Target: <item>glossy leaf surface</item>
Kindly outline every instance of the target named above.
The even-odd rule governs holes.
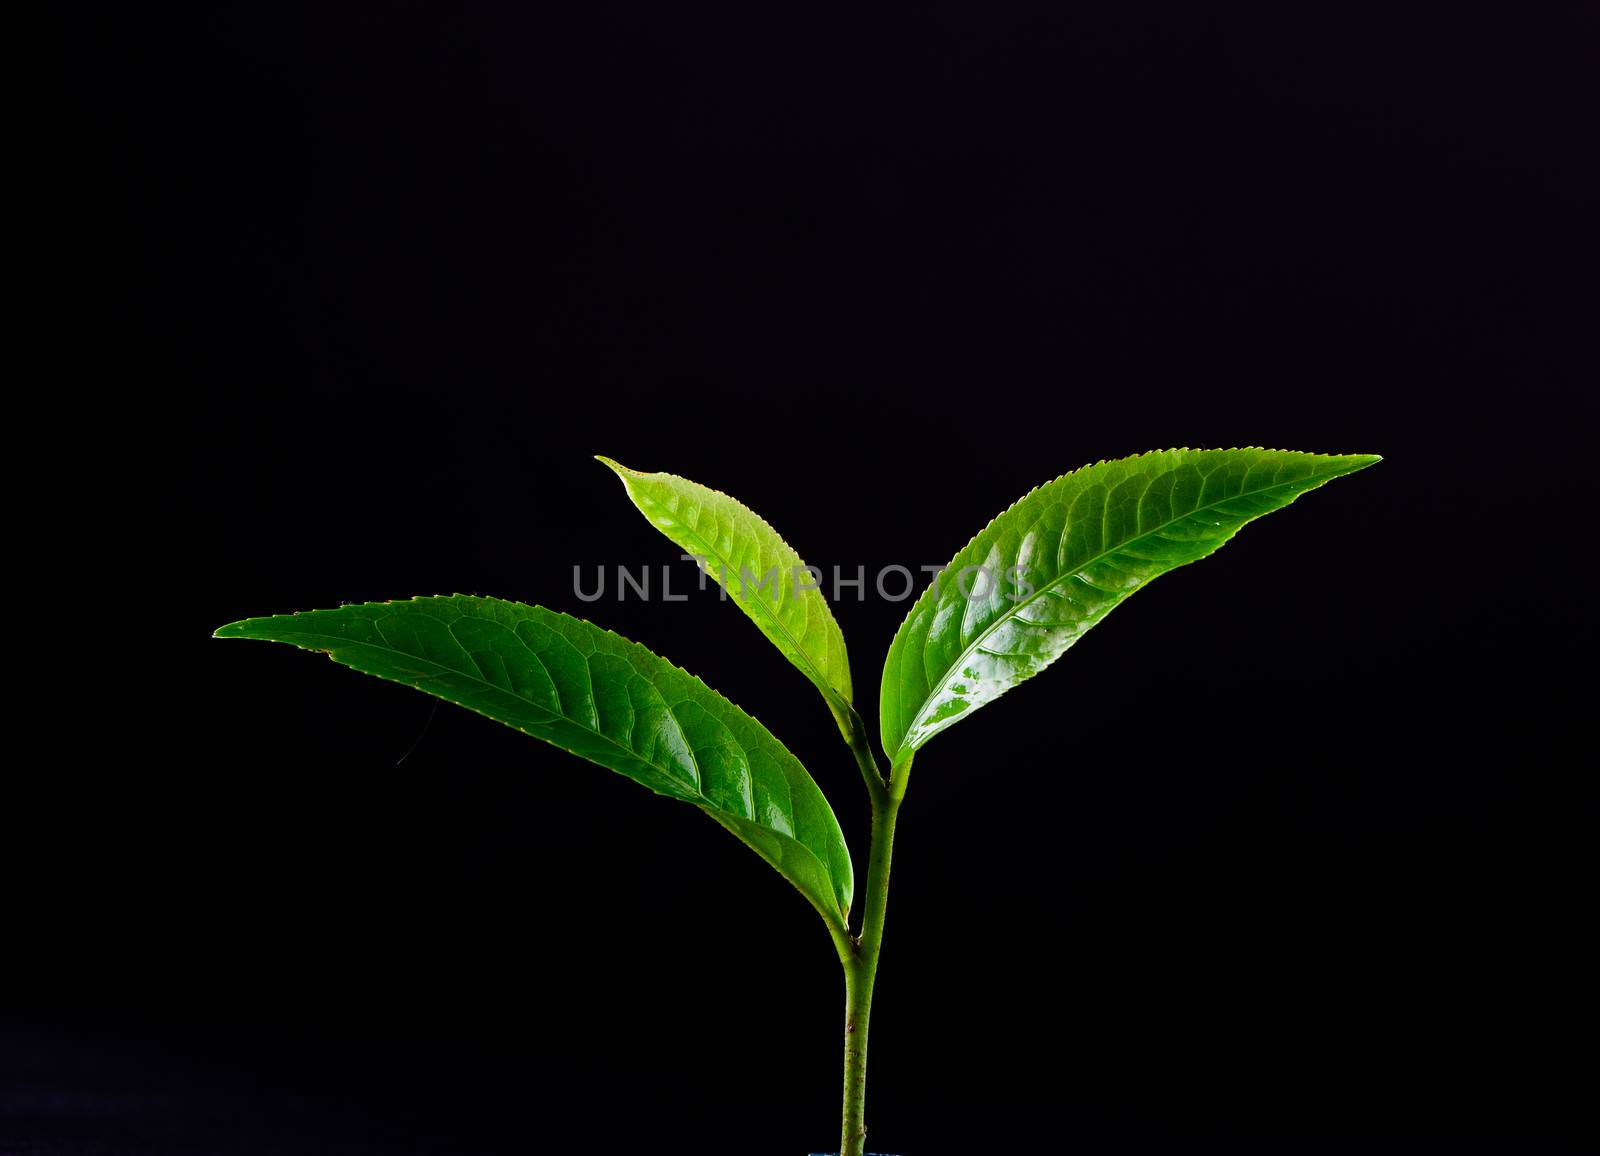
[[[370,604],[244,620],[219,628],[217,637],[275,640],[322,652],[354,669],[411,686],[463,706],[627,776],[660,794],[696,805],[768,860],[810,900],[831,924],[842,927],[851,901],[853,868],[835,814],[806,769],[759,722],[684,671],[637,644],[585,621],[542,608],[487,598],[459,595]]]
[[[882,741],[892,763],[901,762],[939,732],[1050,664],[1124,599],[1159,575],[1212,553],[1250,521],[1287,504],[1306,491],[1380,460],[1372,455],[1335,456],[1255,449],[1178,450],[1151,453],[1085,467],[1038,487],[996,518],[965,547],[914,605],[891,644],[879,695]]]
[[[632,501],[652,524],[687,553],[701,560],[702,568],[725,589],[740,608],[797,668],[820,690],[843,728],[853,700],[848,658],[842,632],[818,586],[817,577],[766,521],[730,496],[675,475],[634,471],[602,457],[601,461],[620,477]]]

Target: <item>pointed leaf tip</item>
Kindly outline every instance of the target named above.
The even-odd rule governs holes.
[[[620,477],[625,478],[629,476],[643,476],[640,471],[632,470],[613,459],[602,455],[594,455],[595,459],[606,466]]]

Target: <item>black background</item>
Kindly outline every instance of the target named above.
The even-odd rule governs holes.
[[[1317,492],[1108,620],[1059,664],[926,748],[904,814],[874,1033],[870,1147],[889,1152],[1579,1153],[1594,1079],[1597,866],[1587,737],[1594,616],[1585,570],[1594,461],[1597,49],[1594,5],[925,6],[913,12],[401,3],[307,8],[219,3],[195,8],[59,4],[38,14],[34,103],[42,212],[24,223],[47,257],[31,297],[41,421],[12,428],[23,450],[56,443],[17,503],[19,520],[49,535],[27,573],[77,603],[17,602],[47,633],[45,694],[15,724],[45,737],[9,774],[43,790],[10,813],[1,1150],[34,1153],[673,1151],[803,1154],[835,1141],[840,987],[830,944],[801,899],[702,817],[482,719],[286,648],[211,641],[214,626],[247,615],[422,593],[485,592],[585,614],[671,656],[763,719],[813,769],[862,859],[864,799],[819,698],[731,606],[577,601],[572,567],[661,565],[674,557],[590,454],[683,474],[739,495],[821,567],[939,564],[1023,490],[1087,461],[1181,443],[1383,453],[1383,465]],[[837,605],[870,722],[881,656],[907,606],[871,598]]]

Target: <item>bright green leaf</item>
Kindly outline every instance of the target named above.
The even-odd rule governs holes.
[[[821,692],[848,737],[852,698],[849,664],[842,632],[821,592],[817,576],[767,522],[733,498],[692,481],[664,473],[640,473],[601,456],[622,481],[632,501],[655,527],[699,562],[756,625]]]
[[[914,605],[891,644],[881,686],[880,721],[883,744],[893,764],[900,764],[934,735],[1049,665],[1115,606],[1155,577],[1212,553],[1250,521],[1337,477],[1377,462],[1374,455],[1332,456],[1255,449],[1169,450],[1084,467],[1037,488],[996,518],[965,547]]]
[[[322,652],[357,670],[402,683],[463,706],[609,768],[661,794],[696,805],[744,841],[794,884],[836,929],[845,925],[853,888],[851,860],[834,813],[807,770],[765,727],[697,679],[637,644],[582,620],[538,607],[487,598],[456,595],[360,605],[239,621],[216,630],[216,637],[279,641]]]

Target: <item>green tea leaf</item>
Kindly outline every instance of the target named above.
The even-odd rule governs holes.
[[[598,458],[620,477],[632,501],[652,524],[687,553],[700,559],[703,569],[729,593],[740,608],[797,668],[822,692],[846,736],[853,695],[848,658],[842,632],[818,586],[815,574],[765,520],[731,497],[691,481],[665,473],[640,473],[602,457]]]
[[[1332,456],[1249,448],[1230,450],[1169,450],[1088,466],[1038,487],[996,518],[965,547],[914,605],[891,644],[881,683],[880,722],[883,742],[892,764],[899,764],[939,732],[1050,664],[1116,605],[1157,576],[1212,553],[1251,520],[1288,504],[1302,493],[1381,460],[1373,455]]]
[[[685,672],[643,647],[580,619],[537,607],[487,598],[458,595],[369,604],[244,620],[219,628],[215,636],[284,642],[326,653],[337,662],[454,702],[613,770],[663,795],[696,805],[754,849],[797,887],[835,928],[844,928],[854,886],[849,854],[833,811],[806,769],[759,722]]]

